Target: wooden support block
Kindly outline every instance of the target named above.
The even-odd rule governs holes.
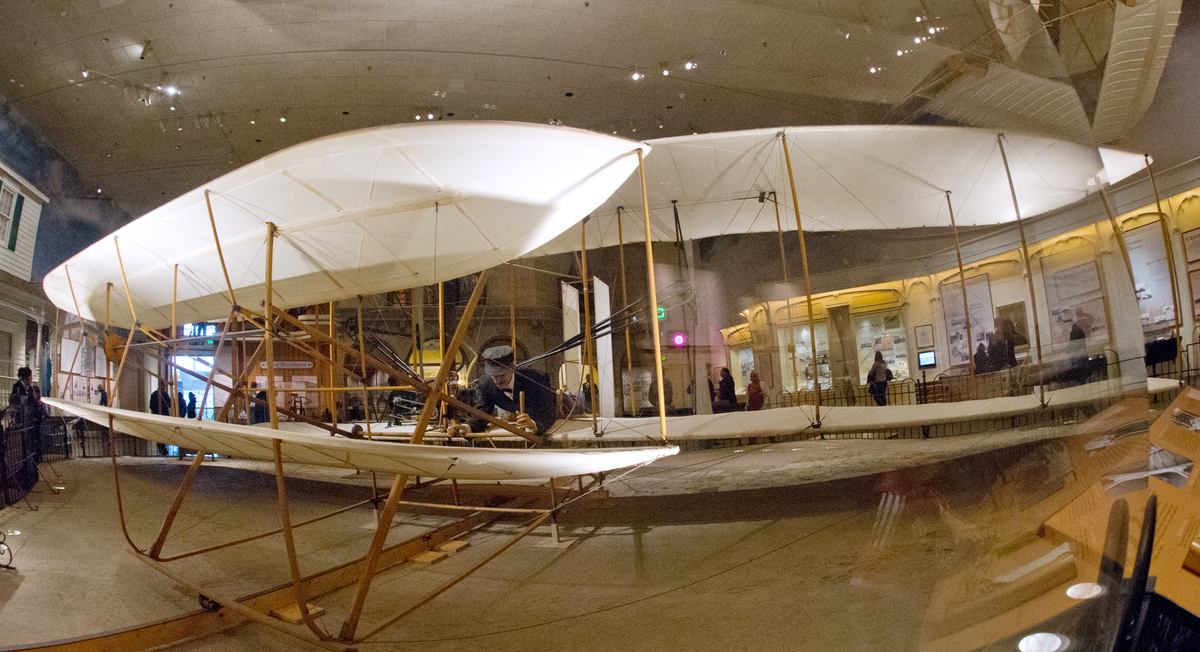
[[[303,618],[300,612],[299,604],[293,603],[270,612],[270,616],[283,620],[292,624],[299,624],[303,622]],[[307,606],[310,617],[316,617],[321,615],[325,612],[324,608],[309,603]]]
[[[1200,575],[1200,538],[1196,538],[1189,546],[1182,566],[1187,570],[1197,575]]]
[[[470,545],[469,542],[461,540],[450,540],[437,545],[433,549],[433,550],[452,554],[461,551]]]
[[[427,565],[435,563],[441,560],[447,556],[447,552],[440,552],[432,550],[428,550],[408,558],[408,561]]]

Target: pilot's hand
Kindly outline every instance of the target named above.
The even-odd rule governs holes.
[[[528,414],[524,413],[517,413],[515,423],[518,427],[527,431],[532,432],[536,431],[536,424]]]
[[[447,435],[450,437],[466,437],[470,432],[470,427],[465,424],[451,424],[447,426]]]

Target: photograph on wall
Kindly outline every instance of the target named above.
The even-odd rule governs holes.
[[[969,364],[970,357],[980,344],[988,345],[988,335],[994,331],[993,310],[990,283],[987,275],[983,274],[966,279],[967,293],[967,303],[970,319],[970,343],[968,339],[966,317],[964,310],[962,282],[943,283],[941,292],[948,339],[949,363],[953,366]]]
[[[1030,342],[1025,301],[1017,302],[997,307],[996,312],[997,328],[1002,329],[1006,324],[1011,330],[1010,335],[1014,342],[1015,347],[1027,346]]]
[[[1124,237],[1132,271],[1143,331],[1148,332],[1161,330],[1176,325],[1176,320],[1170,273],[1161,225],[1157,221],[1126,231]]]

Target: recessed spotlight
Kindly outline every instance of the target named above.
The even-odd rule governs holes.
[[[426,115],[427,119],[432,120],[434,117],[435,116],[431,113],[430,113]]]
[[[89,74],[89,71],[87,70],[83,70],[81,73],[84,78],[87,78]]]
[[[167,94],[173,96],[179,94],[179,92],[176,88],[172,86],[168,86],[165,90]]]
[[[873,67],[872,67],[869,69],[870,73],[876,73],[878,69],[879,68]]]
[[[1066,592],[1069,597],[1080,600],[1090,599],[1103,593],[1103,587],[1096,583],[1085,582],[1073,585],[1068,588]]]
[[[421,115],[418,114],[414,116],[417,121],[418,119],[418,121],[422,119]]]
[[[918,44],[922,42],[922,40],[920,37],[916,37],[915,39],[914,37],[914,43],[916,43]]]
[[[635,71],[631,74],[631,79],[635,81],[642,79],[645,76],[640,73]]]
[[[97,188],[96,192],[99,194],[102,193],[102,189],[101,188]]]
[[[665,69],[661,73],[665,76],[669,76],[670,73],[669,70]]]
[[[897,56],[902,56],[903,54],[903,50],[897,50],[896,53]]]
[[[919,22],[918,23],[922,21],[922,17],[918,16],[915,18],[915,22]]]
[[[687,70],[691,70],[696,68],[696,64],[691,61],[689,61],[684,64],[684,68]]]
[[[279,120],[281,123],[285,123],[287,121],[286,117],[280,117]]]
[[[252,120],[251,118],[250,123],[252,125],[256,124],[256,122],[253,118]]]
[[[929,35],[930,34],[934,34],[936,33],[936,29],[932,27],[931,26],[928,30]]]
[[[172,106],[170,106],[170,110],[173,111],[177,110],[176,109],[176,107]]]
[[[1055,652],[1065,649],[1069,641],[1064,637],[1056,634],[1048,633],[1035,633],[1021,639],[1018,644],[1018,649],[1022,652]]]

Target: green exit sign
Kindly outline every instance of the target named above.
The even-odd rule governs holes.
[[[660,320],[665,319],[665,308],[662,306],[657,306],[657,318]]]

